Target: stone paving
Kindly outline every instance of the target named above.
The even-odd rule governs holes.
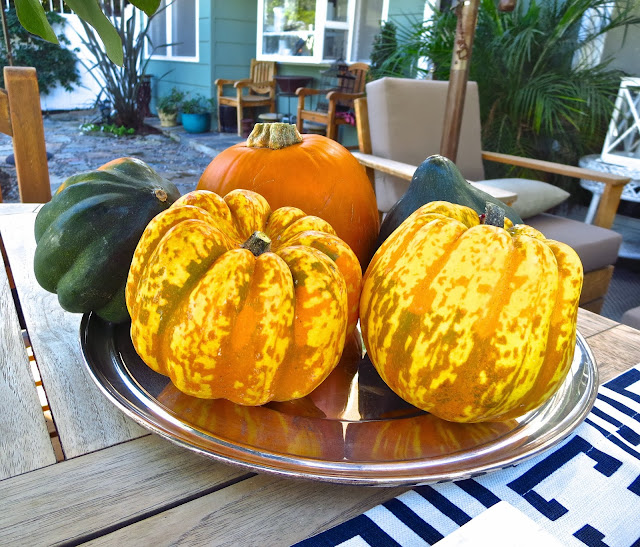
[[[49,161],[49,167],[52,192],[68,177],[81,172],[95,169],[113,159],[125,156],[133,156],[147,163],[160,174],[173,182],[183,194],[195,189],[200,176],[215,155],[224,149],[242,140],[238,135],[212,132],[196,135],[187,134],[181,126],[146,135],[127,137],[117,137],[109,135],[83,133],[79,126],[96,118],[93,111],[73,111],[69,112],[44,115],[46,150],[53,155]],[[2,191],[2,198],[5,203],[20,202],[16,181],[15,167],[5,160],[13,153],[11,138],[0,134],[0,183]],[[153,118],[146,120],[150,126],[159,128],[159,122]]]

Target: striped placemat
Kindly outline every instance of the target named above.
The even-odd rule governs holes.
[[[599,547],[640,547],[640,364],[600,387],[594,407],[584,422],[562,443],[530,460],[516,466],[466,480],[417,487],[325,532],[296,544],[303,547],[318,546],[373,547],[434,545],[501,501],[506,502],[563,545]],[[494,527],[495,545],[524,545],[510,526]],[[485,545],[478,539],[476,543],[446,541],[447,545]]]

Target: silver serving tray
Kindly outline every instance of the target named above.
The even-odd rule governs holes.
[[[418,410],[397,397],[382,381],[364,353],[356,332],[348,341],[340,364],[321,386],[305,398],[285,403],[271,403],[262,407],[243,407],[224,400],[202,400],[182,394],[166,378],[147,367],[135,352],[130,337],[130,323],[114,325],[103,321],[94,314],[85,314],[80,327],[81,348],[88,371],[102,392],[124,413],[146,428],[181,446],[214,459],[260,472],[339,483],[381,486],[415,485],[468,478],[517,464],[559,443],[581,423],[590,411],[596,398],[598,384],[595,360],[583,337],[578,333],[575,354],[569,374],[557,393],[541,407],[516,420],[478,424],[453,424]]]

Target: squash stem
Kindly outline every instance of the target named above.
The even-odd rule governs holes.
[[[302,142],[302,136],[298,131],[296,125],[284,123],[256,123],[246,142],[247,146],[253,148],[268,148],[272,150],[278,150]]]
[[[162,189],[155,189],[154,192],[155,196],[159,201],[163,202],[167,201],[168,196],[166,192]]]
[[[505,222],[505,213],[503,209],[499,206],[495,204],[490,202],[486,202],[485,207],[485,213],[482,217],[482,223],[485,224],[499,227],[504,228]]]
[[[265,233],[260,231],[256,231],[250,236],[248,240],[243,243],[241,247],[250,251],[251,251],[253,255],[257,257],[266,252],[270,251],[271,240]]]

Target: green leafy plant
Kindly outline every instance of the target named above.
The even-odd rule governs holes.
[[[610,0],[532,0],[528,2],[518,2],[514,12],[500,13],[494,0],[481,0],[470,68],[469,79],[478,82],[481,109],[483,147],[488,150],[573,164],[583,155],[596,151],[601,147],[623,72],[609,68],[607,61],[591,63],[575,54],[586,49],[614,28],[640,25],[640,18],[632,16],[632,4],[621,2],[612,11]],[[448,79],[451,63],[456,21],[454,12],[436,12],[431,21],[410,23],[398,36],[398,49],[384,62],[391,74],[394,57],[429,58],[434,79]],[[504,175],[503,166],[487,164],[487,174],[492,177]],[[588,29],[581,29],[581,23],[585,18],[601,22]],[[422,70],[413,62],[413,77]],[[377,76],[385,75],[384,66]]]
[[[123,38],[120,32],[105,14],[104,5],[96,0],[65,0],[65,4],[87,24],[93,28],[104,45],[108,58],[117,65],[122,66],[124,61],[123,46]],[[53,30],[40,0],[14,0],[18,17],[22,26],[30,32],[54,44],[58,44],[58,38]],[[150,17],[158,10],[161,0],[127,0],[134,6],[142,10]]]
[[[207,99],[203,96],[197,93],[194,97],[183,100],[180,106],[180,111],[184,114],[203,114],[212,112],[214,109],[214,104],[213,99]]]
[[[411,57],[404,57],[397,55],[398,50],[397,25],[391,21],[382,22],[380,31],[374,38],[371,55],[370,71],[368,75],[370,79],[376,79],[380,77],[392,75],[397,76],[408,76],[406,69],[407,62]]]
[[[161,97],[157,100],[156,106],[158,110],[168,114],[172,114],[178,112],[185,96],[184,92],[178,90],[177,88],[173,87],[169,94]]]
[[[119,66],[112,63],[100,40],[98,33],[85,21],[81,20],[85,35],[80,37],[83,43],[93,56],[95,60],[94,64],[86,67],[101,88],[101,92],[110,103],[115,112],[115,125],[121,125],[138,130],[143,126],[143,112],[138,106],[138,91],[143,79],[150,57],[143,59],[143,50],[145,43],[148,39],[149,26],[154,16],[148,17],[146,22],[141,26],[139,22],[140,14],[138,10],[128,7],[124,0],[115,0],[120,2],[120,17],[111,16],[111,21],[120,38],[125,53],[123,65]],[[101,1],[100,5],[105,9],[106,3]]]
[[[101,124],[87,123],[80,126],[81,131],[85,133],[100,133],[113,135],[117,137],[127,136],[135,134],[135,130],[124,126],[118,126],[115,124]]]
[[[34,37],[25,30],[19,23],[15,9],[12,8],[6,11],[7,28],[10,38],[12,63],[17,66],[26,66],[35,67],[37,74],[40,93],[46,95],[59,85],[68,91],[72,90],[74,86],[80,83],[79,73],[76,67],[77,59],[75,51],[67,48],[70,44],[69,40],[61,33],[58,37],[60,46],[51,43]],[[65,24],[65,19],[54,12],[45,14],[49,23],[62,29]],[[9,64],[6,45],[3,39],[0,44],[0,61],[4,67]],[[4,87],[4,77],[0,70],[0,86]]]

